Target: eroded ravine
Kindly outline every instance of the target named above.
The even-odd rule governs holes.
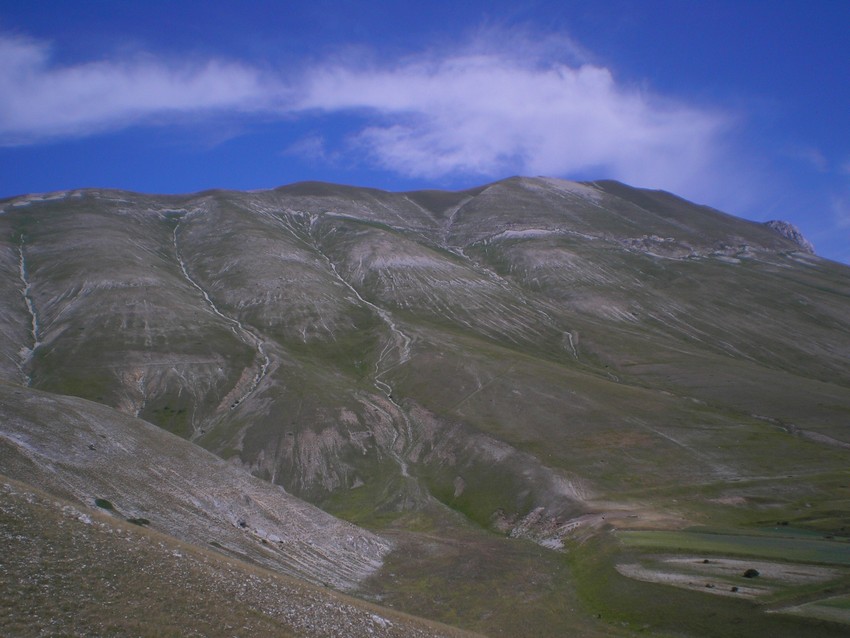
[[[40,327],[37,312],[32,298],[31,287],[24,249],[25,245],[24,235],[21,233],[18,247],[19,255],[19,275],[22,285],[21,293],[31,319],[31,327],[30,331],[32,339],[32,346],[28,348],[24,346],[21,347],[19,361],[17,364],[22,376],[25,385],[31,385],[31,378],[26,372],[26,366],[30,363],[33,353],[42,344],[39,337],[40,331]]]
[[[245,390],[230,402],[230,409],[234,409],[257,390],[260,384],[267,374],[272,360],[265,350],[265,342],[254,332],[237,319],[226,314],[219,309],[208,293],[190,274],[181,253],[178,238],[180,223],[176,222],[172,235],[174,252],[183,276],[190,285],[198,290],[213,313],[228,323],[235,336],[256,351],[261,363],[255,375]]]
[[[308,230],[313,249],[322,257],[337,280],[349,290],[364,305],[373,310],[388,327],[392,338],[384,346],[376,361],[373,381],[376,388],[384,395],[400,416],[404,424],[404,434],[398,430],[388,452],[399,466],[402,476],[410,479],[407,463],[404,459],[406,451],[413,442],[413,431],[409,416],[394,397],[392,386],[384,378],[390,371],[410,361],[412,339],[400,329],[389,311],[365,299],[354,286],[339,273],[334,263],[322,249],[315,236],[315,227],[320,218],[316,215],[310,215]],[[401,436],[407,438],[398,445]],[[392,360],[394,351],[396,354],[395,361]]]

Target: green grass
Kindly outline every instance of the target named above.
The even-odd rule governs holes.
[[[325,510],[338,517],[369,529],[380,530],[385,529],[399,519],[410,515],[410,507],[405,507],[410,486],[409,481],[398,475],[398,465],[390,460],[379,463],[375,463],[368,466],[369,473],[363,476],[364,484],[356,488],[331,492],[318,504]]]
[[[625,627],[631,632],[662,636],[697,636],[705,638],[742,638],[754,636],[837,638],[846,634],[846,628],[834,623],[814,619],[766,613],[766,609],[748,600],[677,588],[668,585],[638,581],[620,574],[615,568],[616,563],[638,559],[649,547],[625,547],[617,540],[618,535],[598,536],[583,544],[570,547],[570,562],[580,596],[589,612],[598,615],[615,627]],[[658,544],[651,547],[656,550],[671,550],[659,537],[652,537]],[[708,549],[695,540],[687,544],[688,551]]]
[[[850,596],[841,596],[824,600],[819,602],[818,605],[826,607],[830,607],[850,612]]]
[[[586,614],[577,596],[572,575],[564,555],[546,550],[527,541],[498,537],[481,529],[448,510],[431,506],[418,513],[410,513],[398,519],[384,532],[396,541],[397,549],[387,557],[384,568],[364,585],[364,593],[394,607],[484,634],[493,638],[524,636],[555,638],[574,636],[594,638],[612,635],[595,618]]]
[[[837,623],[842,623],[846,625],[850,625],[850,596],[845,595],[825,599],[792,607],[776,610],[780,614],[792,614],[815,619],[820,619]]]
[[[789,529],[782,536],[763,534],[720,534],[689,531],[678,532],[664,531],[618,531],[615,536],[628,548],[669,552],[673,553],[684,552],[756,557],[760,558],[827,565],[850,565],[850,542],[811,538],[805,531],[795,535]]]

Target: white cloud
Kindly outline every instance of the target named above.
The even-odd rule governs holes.
[[[332,154],[328,152],[326,142],[323,136],[316,134],[311,134],[300,139],[289,146],[283,152],[284,154],[298,157],[309,162],[318,163],[331,163],[334,159]]]
[[[720,140],[730,121],[724,114],[667,101],[642,90],[620,86],[607,68],[589,64],[573,66],[540,58],[534,46],[498,52],[491,48],[482,52],[438,55],[432,53],[391,66],[360,68],[350,65],[325,66],[311,72],[297,107],[328,112],[359,111],[369,123],[353,135],[354,145],[382,167],[413,176],[434,178],[458,172],[493,176],[507,171],[534,174],[563,175],[595,167],[603,174],[638,183],[663,183],[673,189],[701,179],[720,149]]]
[[[831,202],[832,213],[835,225],[838,229],[850,229],[850,197],[833,196]]]
[[[19,37],[0,36],[0,145],[26,144],[46,138],[80,136],[142,122],[153,116],[209,111],[251,111],[268,108],[274,96],[255,69],[239,64],[210,60],[197,64],[173,64],[146,57],[130,60],[93,62],[71,66],[51,66],[48,45],[33,40]]]
[[[791,151],[790,156],[802,161],[809,168],[822,173],[830,171],[829,162],[823,152],[816,148],[812,147],[802,147]]]
[[[250,114],[284,119],[346,114],[348,146],[336,149],[318,138],[287,150],[291,153],[308,152],[313,159],[338,157],[340,152],[404,175],[431,178],[460,174],[493,177],[510,173],[568,175],[583,171],[694,195],[717,162],[729,118],[722,113],[666,100],[647,91],[622,85],[606,67],[588,62],[589,55],[568,39],[484,30],[453,50],[435,49],[394,63],[364,62],[362,56],[351,56],[347,62],[327,61],[301,69],[300,80],[290,81],[244,64],[214,60],[188,64],[145,57],[61,66],[52,63],[46,44],[19,37],[0,36],[0,145],[26,144],[49,138],[81,136],[140,123],[175,122],[174,116],[209,113]]]

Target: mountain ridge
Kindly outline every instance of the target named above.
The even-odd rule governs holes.
[[[55,201],[68,196],[81,197],[87,193],[98,194],[107,193],[156,198],[173,198],[175,202],[219,194],[234,193],[256,194],[272,192],[305,196],[328,196],[330,191],[337,191],[350,196],[356,193],[366,193],[376,196],[398,195],[406,197],[414,196],[425,201],[430,199],[447,200],[455,204],[465,197],[478,195],[489,187],[506,183],[538,180],[552,183],[573,184],[607,188],[616,193],[630,192],[646,199],[657,197],[669,198],[690,205],[688,201],[668,191],[644,188],[634,188],[615,180],[596,180],[584,182],[571,182],[567,180],[541,177],[535,178],[513,176],[482,186],[451,191],[427,189],[400,191],[390,191],[372,187],[365,187],[312,180],[299,181],[270,188],[244,191],[212,188],[185,194],[159,194],[112,188],[107,189],[94,187],[68,189],[39,193],[34,193],[11,196],[0,199],[0,204],[8,204],[12,207],[25,205],[31,202]],[[807,252],[814,253],[811,242],[807,240],[797,227],[789,222],[781,220],[766,221],[749,223],[765,225]],[[700,209],[739,221],[747,221],[709,206],[697,205]],[[442,212],[448,210],[452,204],[442,207]]]

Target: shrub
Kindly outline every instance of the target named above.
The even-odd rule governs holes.
[[[139,518],[128,518],[127,521],[128,522],[136,525],[143,526],[150,524],[149,520],[145,518],[137,517]]]
[[[108,500],[101,498],[96,498],[94,502],[96,506],[106,510],[114,510],[113,504]]]

